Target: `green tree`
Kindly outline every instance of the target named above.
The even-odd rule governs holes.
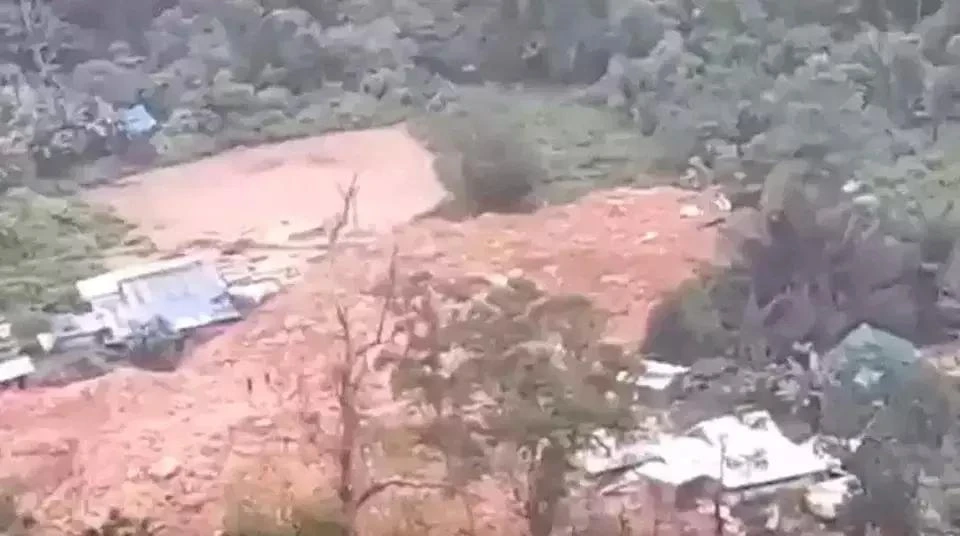
[[[957,435],[956,418],[958,401],[955,382],[925,362],[916,362],[900,372],[895,381],[887,382],[890,390],[881,403],[875,405],[874,413],[862,435],[861,443],[846,463],[859,480],[860,488],[854,495],[843,516],[847,534],[864,534],[871,525],[882,534],[941,534],[951,520],[946,500],[939,500],[945,492],[946,468],[956,464],[956,458],[949,448],[955,445]],[[835,411],[845,411],[840,406]]]
[[[548,296],[529,280],[514,277],[499,285],[483,278],[452,283],[439,281],[427,273],[411,278],[396,304],[400,321],[398,329],[407,339],[402,352],[385,356],[395,364],[392,382],[396,397],[405,397],[421,408],[425,418],[415,431],[420,443],[442,453],[452,487],[463,486],[482,475],[494,473],[494,454],[511,453],[520,464],[514,476],[514,496],[522,505],[532,536],[547,536],[553,528],[557,510],[568,489],[567,479],[576,469],[572,458],[584,449],[595,445],[597,432],[630,430],[634,423],[635,375],[642,366],[622,345],[602,340],[608,316],[582,295]]]

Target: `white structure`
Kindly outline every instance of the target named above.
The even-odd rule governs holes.
[[[0,316],[0,383],[4,384],[24,378],[35,372],[35,367],[31,357],[21,354],[21,348],[14,336],[12,324],[4,318]]]
[[[34,373],[36,369],[32,359],[28,356],[21,356],[9,359],[0,362],[0,383],[14,381]]]
[[[82,298],[91,304],[96,324],[109,333],[111,341],[121,340],[132,334],[132,325],[160,315],[176,330],[185,330],[241,317],[229,297],[227,286],[214,265],[202,259],[193,257],[179,257],[173,259],[132,266],[76,282],[76,287]]]
[[[634,381],[638,388],[638,402],[655,406],[667,406],[678,393],[682,380],[690,370],[686,367],[648,359],[644,361],[645,371]]]
[[[606,492],[615,491],[635,485],[651,484],[674,491],[687,484],[703,479],[719,483],[724,491],[742,491],[830,473],[840,467],[840,461],[817,452],[812,441],[802,444],[793,443],[783,435],[767,411],[756,411],[739,418],[731,415],[701,422],[681,436],[665,436],[656,441],[619,446],[609,443],[613,455],[607,456],[595,451],[583,455],[582,464],[585,471],[590,475],[617,474],[617,478],[605,487]]]

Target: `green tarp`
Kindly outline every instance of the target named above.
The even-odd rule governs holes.
[[[824,363],[831,380],[850,390],[858,400],[869,403],[882,400],[896,389],[906,377],[919,358],[918,348],[909,341],[865,324],[861,324],[844,338],[839,345],[825,356]]]

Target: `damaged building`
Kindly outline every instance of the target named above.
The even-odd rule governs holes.
[[[232,303],[226,283],[211,263],[197,257],[180,257],[172,259],[127,267],[77,282],[76,287],[81,297],[91,305],[92,313],[107,334],[107,343],[120,342],[134,335],[137,326],[147,324],[152,318],[161,317],[174,331],[182,331],[240,318],[240,314]]]
[[[202,258],[185,256],[126,267],[76,282],[79,296],[90,305],[90,312],[76,315],[62,315],[52,319],[50,332],[41,334],[36,338],[46,353],[72,354],[95,352],[106,355],[107,360],[126,359],[141,367],[167,369],[175,367],[187,335],[199,328],[239,319],[241,314],[234,305],[227,284],[213,263]]]
[[[839,460],[819,452],[813,440],[798,445],[786,438],[766,411],[756,411],[739,416],[730,415],[704,421],[682,434],[664,434],[654,439],[619,444],[609,439],[603,440],[608,451],[583,453],[582,464],[584,471],[599,483],[601,494],[637,494],[656,497],[659,501],[682,508],[718,488],[726,495],[748,497],[767,493],[786,486],[805,486],[828,478],[841,472]]]

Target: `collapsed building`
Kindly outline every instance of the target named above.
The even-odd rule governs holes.
[[[232,303],[226,283],[212,264],[196,257],[180,257],[172,259],[134,266],[109,272],[77,282],[77,289],[81,297],[91,305],[93,315],[99,325],[98,330],[105,335],[104,343],[111,344],[119,343],[134,336],[138,328],[159,317],[174,331],[184,331],[215,323],[239,319],[240,314]]]
[[[755,497],[769,494],[784,487],[801,488],[845,474],[839,459],[824,452],[819,446],[819,437],[813,435],[799,444],[786,437],[769,411],[753,408],[701,420],[692,426],[675,432],[660,430],[617,438],[610,434],[599,434],[597,446],[579,453],[580,466],[601,495],[629,495],[639,504],[649,503],[648,498],[678,509],[690,508],[699,499],[719,493],[729,498]],[[672,403],[682,396],[691,369],[648,359],[646,370],[636,381],[639,404],[648,410],[667,411],[674,407]]]
[[[655,504],[680,513],[716,504],[771,522],[784,507],[798,509],[813,523],[839,524],[847,521],[848,508],[876,479],[858,463],[875,438],[900,437],[905,422],[911,434],[905,441],[920,441],[935,453],[949,442],[944,435],[953,415],[937,411],[937,396],[925,382],[923,374],[930,371],[925,354],[909,341],[863,322],[851,331],[833,348],[822,356],[811,350],[810,368],[764,373],[731,365],[723,367],[723,375],[710,377],[720,390],[737,391],[743,384],[754,384],[753,390],[772,380],[785,404],[774,404],[754,391],[719,399],[703,389],[698,377],[699,363],[689,368],[652,361],[638,383],[638,411],[653,415],[654,424],[623,434],[599,434],[596,446],[579,452],[578,459],[589,492],[626,507]],[[936,486],[952,489],[953,484],[927,468],[919,468],[922,481],[936,480]],[[919,413],[920,405],[931,406]]]
[[[632,493],[656,498],[659,503],[681,508],[691,507],[698,497],[711,496],[716,489],[729,496],[747,496],[768,493],[782,486],[804,487],[842,473],[839,460],[817,450],[815,440],[799,444],[786,439],[768,412],[752,411],[739,416],[729,415],[704,421],[681,434],[663,434],[653,439],[622,444],[606,439],[602,455],[584,454],[583,467],[587,474],[601,482],[601,494]]]
[[[186,339],[198,329],[239,319],[242,315],[235,305],[227,285],[216,266],[203,258],[186,256],[124,267],[76,282],[78,294],[90,306],[88,313],[59,315],[51,319],[51,330],[37,336],[40,347],[52,359],[58,359],[65,365],[91,363],[94,371],[82,375],[102,373],[121,361],[152,370],[172,370],[177,366],[184,350]]]

